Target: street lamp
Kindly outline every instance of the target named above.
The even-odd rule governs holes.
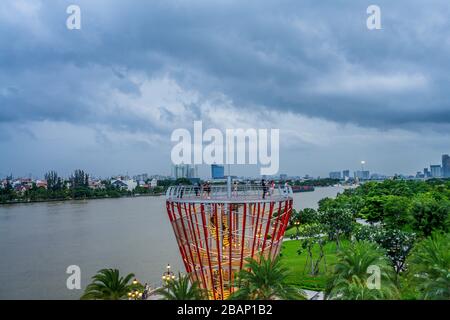
[[[140,286],[141,288],[140,284],[136,278],[132,281],[132,287],[133,289],[129,292],[128,293],[128,299],[131,300],[141,300],[143,295],[143,293],[140,289],[139,291]]]
[[[296,236],[298,240],[299,236],[299,227],[300,223],[298,220],[294,222],[295,228],[296,226],[297,234]]]
[[[173,272],[169,269],[171,268],[169,264],[167,266],[167,270],[164,272],[162,276],[162,280],[166,282],[166,284],[170,282],[171,281],[175,280],[175,276]]]

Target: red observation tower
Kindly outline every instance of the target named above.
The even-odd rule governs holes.
[[[251,257],[257,259],[262,255],[266,258],[273,258],[277,256],[280,250],[282,240],[291,214],[293,201],[291,187],[272,189],[252,186],[233,185],[229,184],[224,186],[212,186],[205,188],[186,186],[170,187],[166,195],[166,203],[168,215],[172,225],[186,271],[194,281],[198,281],[201,287],[207,290],[210,299],[220,300],[225,299],[237,289],[233,285],[236,272],[243,268],[246,259]]]

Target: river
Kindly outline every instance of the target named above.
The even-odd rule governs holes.
[[[67,275],[66,270],[69,265],[78,265],[81,270],[81,284],[83,290],[90,281],[90,277],[103,268],[118,268],[122,274],[133,272],[141,282],[157,283],[169,262],[175,272],[183,269],[175,239],[165,209],[164,197],[146,197],[90,200],[4,205],[0,205],[0,299],[77,299],[82,295],[82,290],[68,290],[66,286]],[[325,197],[335,197],[337,193],[343,191],[342,187],[316,188],[315,192],[294,193],[294,208],[299,209],[309,207],[316,208],[319,200]]]

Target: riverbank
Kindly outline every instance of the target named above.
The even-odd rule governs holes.
[[[25,200],[10,201],[4,202],[0,202],[0,206],[5,205],[21,204],[38,203],[54,202],[77,201],[93,200],[102,199],[117,199],[126,198],[149,197],[157,197],[165,195],[164,191],[163,193],[141,194],[127,195],[123,195],[116,197],[102,196],[104,197],[94,197],[72,198],[49,199],[39,199],[33,200],[29,199]]]

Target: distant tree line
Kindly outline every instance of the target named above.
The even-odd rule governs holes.
[[[37,201],[62,200],[100,198],[114,198],[128,196],[132,196],[144,194],[159,194],[164,192],[168,186],[180,183],[186,183],[190,181],[168,180],[164,180],[158,181],[158,185],[154,188],[147,188],[138,185],[134,190],[130,191],[113,185],[109,179],[101,180],[101,188],[91,188],[89,185],[89,175],[83,170],[75,170],[68,179],[64,179],[58,175],[56,171],[49,171],[44,176],[47,183],[47,188],[43,187],[38,187],[35,182],[23,192],[14,190],[12,183],[12,177],[7,177],[5,186],[0,189],[0,203],[30,202]],[[151,181],[145,181],[148,183]]]

